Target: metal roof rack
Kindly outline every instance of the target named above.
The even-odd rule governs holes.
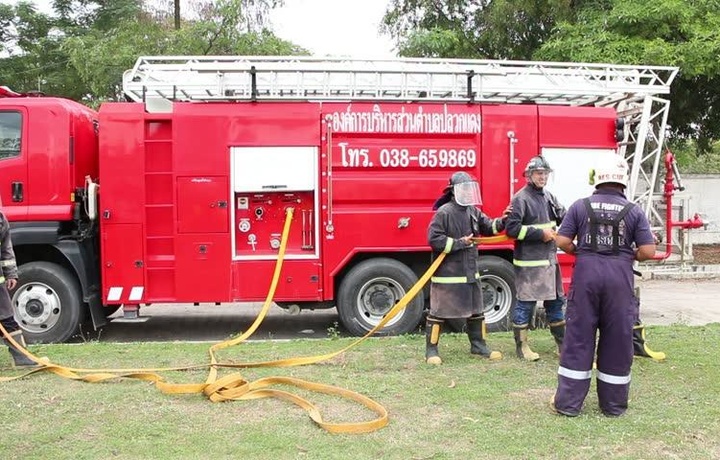
[[[518,61],[427,59],[364,60],[302,57],[230,56],[145,56],[138,59],[134,67],[123,74],[123,89],[126,96],[133,101],[144,102],[150,97],[176,101],[262,100],[326,100],[467,101],[509,103],[533,103],[572,105],[589,105],[605,99],[641,95],[667,94],[677,71],[674,67]]]

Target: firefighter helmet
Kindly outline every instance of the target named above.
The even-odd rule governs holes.
[[[481,205],[482,201],[478,182],[469,174],[466,172],[460,171],[455,173],[450,177],[446,191],[452,191],[453,197],[458,204],[462,206]]]
[[[450,178],[448,184],[448,189],[456,185],[467,182],[472,182],[476,180],[468,173],[463,171],[460,171],[453,174]]]
[[[613,152],[608,152],[601,155],[597,158],[595,166],[590,172],[590,185],[595,185],[596,187],[601,184],[608,183],[615,183],[627,188],[629,176],[629,167],[627,161],[621,156]]]
[[[537,171],[545,171],[549,173],[552,172],[552,168],[550,167],[549,163],[541,154],[530,159],[526,166],[524,173],[526,177],[530,176],[532,172]]]

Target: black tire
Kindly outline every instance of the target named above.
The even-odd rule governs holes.
[[[85,315],[85,310],[78,281],[72,273],[62,266],[47,262],[30,262],[20,266],[18,272],[18,283],[16,288],[10,293],[15,311],[15,317],[22,328],[27,342],[32,343],[58,343],[65,342],[79,332],[80,325]]]
[[[506,260],[496,256],[485,256],[481,255],[479,263],[479,273],[481,277],[481,286],[485,308],[484,311],[487,331],[506,331],[511,330],[513,313],[516,303],[515,275],[513,265]]]
[[[416,274],[406,265],[396,260],[387,258],[374,258],[362,262],[352,268],[342,280],[338,291],[337,308],[341,323],[353,335],[362,336],[375,327],[392,308],[418,281]],[[376,334],[386,336],[405,334],[415,330],[423,316],[424,301],[423,294],[414,297],[403,310]]]

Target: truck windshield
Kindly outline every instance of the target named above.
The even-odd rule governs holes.
[[[0,112],[0,159],[15,157],[20,155],[21,133],[21,126],[22,118],[20,112],[14,112],[7,111],[3,112]]]

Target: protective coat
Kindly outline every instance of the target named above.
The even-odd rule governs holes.
[[[563,219],[566,210],[548,190],[540,189],[529,183],[512,197],[512,211],[508,217],[506,225],[506,234],[515,239],[513,264],[515,269],[517,298],[522,301],[538,301],[553,300],[564,295],[562,279],[557,259],[557,248],[554,241],[542,242],[543,229],[554,229]]]
[[[431,305],[429,315],[438,318],[465,318],[483,313],[483,304],[480,286],[478,268],[479,255],[476,245],[466,245],[459,239],[467,235],[482,236],[491,236],[504,230],[504,223],[502,218],[490,219],[478,209],[472,206],[463,207],[451,201],[440,206],[432,220],[428,230],[428,241],[435,254],[446,252],[447,256],[431,279]]]

